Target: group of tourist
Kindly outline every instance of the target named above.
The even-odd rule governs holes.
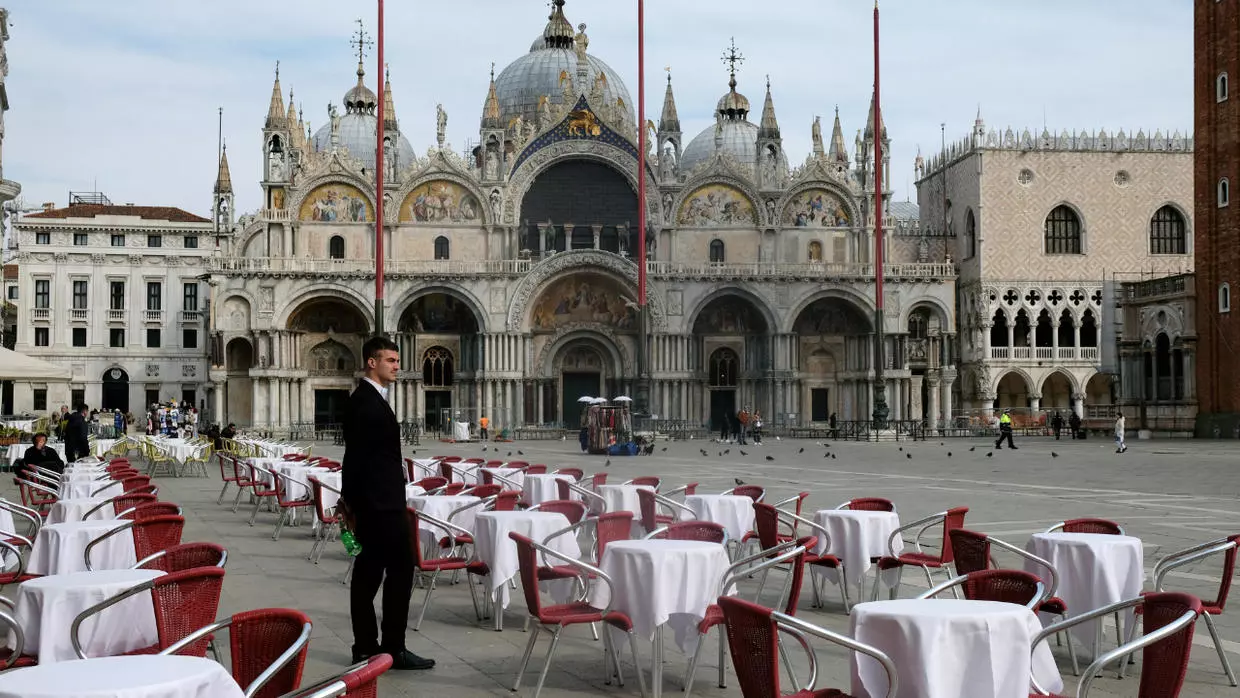
[[[147,414],[147,434],[152,435],[163,435],[171,438],[180,437],[188,439],[193,437],[197,432],[199,415],[197,409],[187,405],[183,411],[174,399],[164,404],[152,404]]]
[[[762,445],[762,430],[764,426],[764,421],[758,409],[751,411],[746,407],[738,411],[735,416],[723,412],[719,441],[723,443],[735,443],[739,445],[749,445],[745,439],[751,438],[754,445]]]

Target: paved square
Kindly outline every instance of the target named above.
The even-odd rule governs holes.
[[[515,459],[608,472],[613,482],[644,474],[662,475],[666,487],[697,481],[701,492],[718,492],[733,486],[735,478],[766,486],[772,502],[808,490],[807,512],[832,507],[857,495],[892,498],[905,522],[954,506],[969,506],[966,526],[1023,546],[1029,535],[1066,518],[1093,516],[1114,519],[1143,540],[1146,571],[1165,553],[1240,530],[1238,461],[1232,445],[1215,442],[1130,442],[1130,451],[1119,456],[1109,441],[1018,440],[1019,451],[992,451],[993,442],[979,439],[869,444],[768,440],[763,446],[738,446],[699,441],[660,442],[653,457],[609,458],[580,454],[575,440],[485,445],[424,444],[416,449],[416,457],[454,454]],[[341,584],[347,563],[341,544],[331,543],[318,566],[306,560],[312,542],[308,525],[285,528],[278,543],[271,540],[276,515],[260,511],[254,528],[247,525],[249,510],[215,505],[220,486],[215,470],[212,479],[160,479],[161,497],[184,505],[188,525],[183,539],[219,541],[230,553],[221,614],[262,607],[296,607],[309,614],[316,626],[305,677],[309,682],[347,665],[351,638],[346,587]],[[525,604],[517,597],[506,613],[506,629],[498,634],[476,621],[466,588],[440,580],[421,632],[408,631],[409,648],[439,661],[433,672],[390,674],[382,680],[382,696],[507,696],[528,635],[521,630]],[[572,628],[561,639],[543,696],[638,695],[635,678],[625,652],[626,687],[604,686],[602,648],[584,628]],[[1231,692],[1203,623],[1198,629],[1184,696],[1218,696]],[[1217,590],[1217,558],[1172,576],[1172,587],[1209,597]],[[838,648],[820,644],[820,687],[849,688],[848,656]],[[694,693],[705,696],[739,696],[731,669],[728,689],[715,687],[714,636],[704,650]],[[830,629],[847,633],[848,620],[828,587],[826,609],[812,609],[803,594],[800,616]],[[681,691],[687,661],[669,641],[665,667],[667,696]],[[1240,662],[1240,611],[1220,618],[1220,631],[1233,662]],[[1138,682],[1107,675],[1095,683],[1096,696],[1134,696]],[[548,644],[543,636],[521,690],[531,695]],[[1065,654],[1056,650],[1069,692],[1076,686]],[[916,574],[905,574],[905,598],[924,586]],[[342,449],[318,442],[313,452],[339,456]],[[790,648],[801,677],[805,677],[807,663]],[[649,643],[642,643],[643,667],[649,672]],[[417,612],[425,590],[414,590],[413,613]],[[9,483],[4,496],[16,496]]]

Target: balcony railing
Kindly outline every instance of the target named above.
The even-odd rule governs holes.
[[[107,312],[107,318],[108,322],[125,322],[126,318],[126,310],[122,308],[123,309],[109,309]]]
[[[1054,358],[1054,348],[1050,347],[1034,347],[1034,357],[1040,360],[1048,360]]]
[[[184,324],[195,324],[201,322],[202,320],[203,313],[199,311],[188,311],[181,311],[181,322]]]
[[[866,263],[796,263],[792,264],[772,262],[739,263],[685,262],[654,261],[648,263],[649,274],[655,277],[684,278],[738,278],[759,279],[782,278],[850,278],[869,279],[874,277],[874,265]],[[887,279],[934,279],[955,278],[956,274],[953,265],[947,264],[884,264],[884,274]]]
[[[292,220],[291,211],[284,209],[263,209],[261,213],[261,217],[267,220],[278,221],[287,221]]]
[[[316,275],[323,274],[374,274],[374,261],[367,259],[260,258],[210,258],[209,267],[212,271],[224,273],[295,273]],[[527,273],[536,262],[529,260],[403,260],[388,262],[385,266],[385,276],[411,275],[445,275],[517,276]]]
[[[70,309],[70,322],[79,322],[83,323],[88,321],[89,313],[89,309],[79,308]]]
[[[1096,362],[1099,357],[1099,349],[1095,347],[1027,347],[990,347],[990,359],[995,360],[1030,361],[1028,360],[1043,361],[1057,360],[1064,361],[1085,361]]]
[[[40,308],[36,307],[31,309],[31,319],[37,321],[51,321],[51,308]]]
[[[1099,349],[1095,347],[1082,347],[1080,357],[1082,360],[1093,361],[1097,361],[1099,357]]]
[[[163,322],[164,312],[161,310],[154,310],[148,309],[144,311],[144,322]]]

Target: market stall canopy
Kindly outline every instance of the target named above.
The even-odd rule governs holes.
[[[65,367],[21,354],[0,346],[0,380],[27,381],[47,381],[68,382],[71,377],[71,370]]]

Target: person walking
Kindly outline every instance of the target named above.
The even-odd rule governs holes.
[[[1127,448],[1125,441],[1125,435],[1126,427],[1125,416],[1120,412],[1116,418],[1114,426],[1116,449],[1116,453],[1122,453],[1126,452]]]
[[[1051,424],[1055,440],[1060,440],[1061,432],[1064,426],[1064,420],[1059,411],[1055,411],[1051,420]]]
[[[77,406],[77,411],[70,414],[67,420],[64,437],[65,449],[65,460],[70,463],[89,455],[89,424],[87,419],[88,409],[84,403]]]
[[[1068,421],[1071,432],[1071,436],[1073,440],[1081,438],[1081,417],[1074,411],[1070,415]]]
[[[487,441],[489,437],[489,432],[488,432],[490,421],[486,416],[481,416],[479,420],[480,438],[481,441]]]
[[[384,337],[373,337],[363,345],[362,356],[365,363],[363,378],[350,396],[343,426],[345,450],[342,462],[342,499],[353,533],[362,550],[356,559],[350,591],[350,611],[354,641],[352,652],[354,664],[382,652],[392,656],[394,670],[425,670],[436,666],[434,661],[409,652],[404,643],[414,576],[413,552],[405,496],[405,471],[401,450],[400,426],[388,401],[389,386],[395,382],[400,366],[397,344]],[[374,598],[383,584],[382,615],[382,637],[375,617]]]
[[[1012,420],[1010,414],[1010,409],[1005,409],[1002,414],[999,421],[1000,431],[1000,435],[995,444],[996,450],[1001,450],[1003,442],[1006,440],[1010,449],[1017,450],[1012,440],[1013,435]]]

